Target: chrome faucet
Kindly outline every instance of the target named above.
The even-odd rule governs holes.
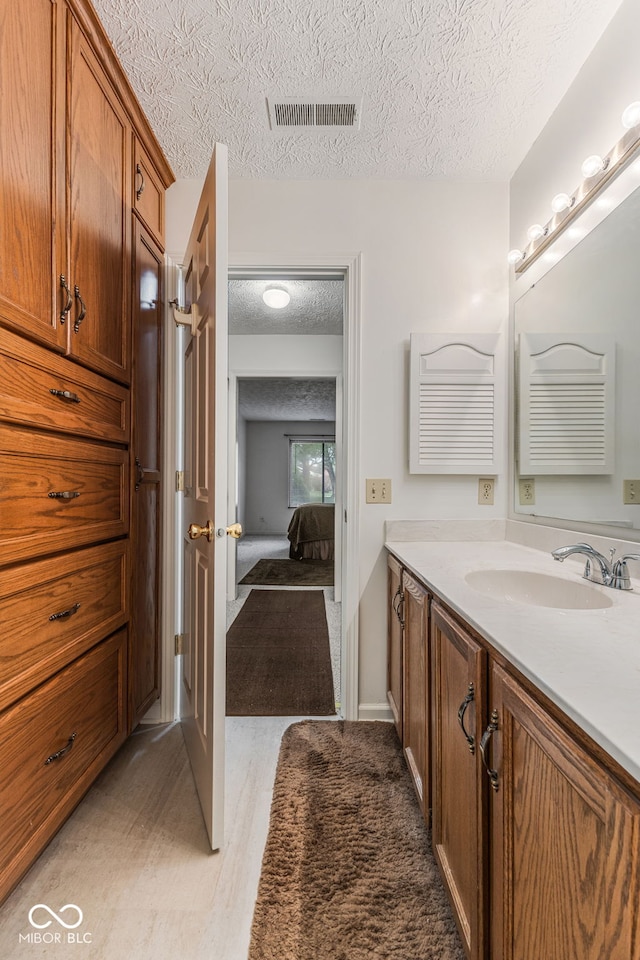
[[[568,557],[575,554],[581,554],[587,556],[583,577],[590,581],[608,586],[616,586],[613,582],[614,576],[610,562],[592,546],[586,543],[579,543],[573,545],[565,546],[552,551],[552,555],[555,560],[562,562]],[[612,549],[611,556],[612,561],[616,549]],[[592,562],[597,566],[593,569]]]

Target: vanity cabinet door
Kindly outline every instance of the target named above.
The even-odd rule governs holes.
[[[620,786],[616,780],[508,674],[495,664],[492,671],[489,705],[492,734],[487,747],[487,764],[493,771],[490,793],[491,843],[491,958],[497,960],[629,960],[639,956],[640,930],[640,804]]]
[[[468,956],[474,960],[484,957],[486,886],[486,792],[480,760],[479,741],[484,728],[483,702],[486,684],[486,651],[434,600],[431,606],[430,646],[432,661],[433,706],[432,713],[432,834],[434,850]]]
[[[387,698],[398,735],[402,740],[402,692],[403,680],[402,673],[403,661],[402,638],[403,632],[402,619],[403,615],[402,568],[399,562],[392,556],[388,554],[387,573],[388,605],[387,621],[388,625],[387,674]]]
[[[402,740],[404,753],[424,818],[429,822],[430,795],[429,772],[429,702],[428,607],[429,596],[425,588],[405,571],[403,571],[402,584],[404,599],[403,668],[403,733]]]

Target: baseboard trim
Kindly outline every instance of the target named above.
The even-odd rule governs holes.
[[[358,720],[371,721],[375,720],[392,721],[393,718],[391,710],[387,703],[361,703],[358,707]]]

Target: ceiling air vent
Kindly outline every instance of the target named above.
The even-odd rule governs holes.
[[[360,103],[355,99],[333,98],[327,102],[315,102],[308,99],[303,100],[290,98],[274,97],[266,99],[271,131],[288,132],[298,129],[322,131],[326,132],[330,129],[343,131],[358,129],[360,125]]]

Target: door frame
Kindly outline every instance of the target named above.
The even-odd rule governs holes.
[[[361,306],[361,284],[362,254],[341,252],[312,254],[259,252],[233,253],[229,251],[229,276],[235,278],[257,273],[262,277],[286,275],[290,279],[317,277],[339,273],[344,276],[342,401],[343,405],[342,446],[344,456],[342,505],[346,519],[342,528],[342,569],[341,708],[344,719],[353,720],[358,719],[359,603],[359,548],[360,426]]]

